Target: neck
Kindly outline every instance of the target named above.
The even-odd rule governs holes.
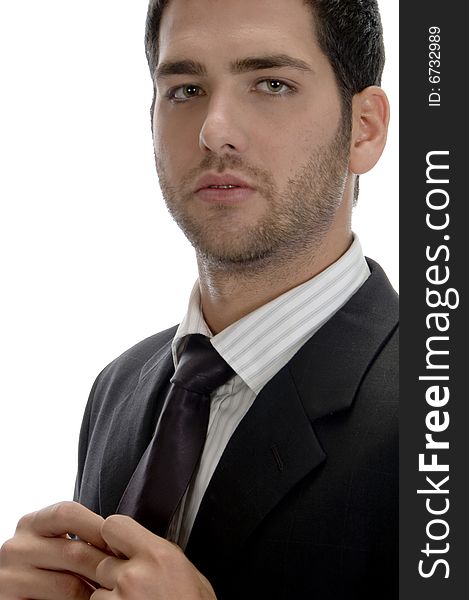
[[[352,243],[352,234],[349,227],[341,231],[329,231],[320,246],[288,258],[271,257],[257,264],[237,268],[214,265],[197,256],[202,307],[205,320],[213,334],[218,333],[239,319],[291,289],[307,281],[327,268],[345,253]]]

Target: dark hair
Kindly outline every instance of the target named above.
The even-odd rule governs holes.
[[[343,123],[344,128],[350,131],[352,99],[354,95],[370,85],[380,85],[385,59],[382,25],[377,0],[303,0],[304,4],[311,9],[314,20],[314,28],[320,48],[328,58],[333,69],[341,96]],[[170,0],[150,0],[146,22],[145,39],[145,51],[152,76],[158,63],[159,28],[163,10]],[[356,180],[355,201],[358,195],[358,176]]]
[[[344,108],[350,108],[352,96],[371,85],[380,85],[385,58],[382,27],[377,0],[304,0],[304,4],[310,8],[315,18],[315,30],[320,48],[329,59],[339,87]],[[145,51],[152,76],[158,62],[159,27],[163,11],[170,0],[150,0],[147,15],[145,35]]]

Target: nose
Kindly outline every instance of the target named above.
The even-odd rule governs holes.
[[[246,152],[248,145],[248,137],[245,128],[246,123],[241,117],[241,107],[236,105],[236,99],[225,94],[221,94],[212,96],[208,105],[207,113],[200,131],[199,140],[199,145],[202,150],[208,150],[215,153],[222,153],[226,151],[234,151],[240,153]]]

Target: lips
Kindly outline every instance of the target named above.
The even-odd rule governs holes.
[[[239,177],[229,174],[206,174],[197,181],[195,188],[195,193],[203,189],[231,189],[242,188],[255,189],[249,183]]]

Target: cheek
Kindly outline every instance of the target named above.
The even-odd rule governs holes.
[[[153,118],[153,125],[154,131],[158,131],[161,138],[167,141],[174,141],[175,143],[187,145],[191,143],[197,142],[200,131],[201,123],[203,123],[203,115],[197,114],[193,111],[185,107],[172,106],[164,98],[155,103]]]
[[[190,133],[186,127],[182,126],[180,122],[175,122],[155,112],[153,123],[153,142],[156,154],[159,160],[164,164],[167,175],[171,177],[178,176],[186,170],[189,164],[194,161],[194,154],[198,146],[197,142],[198,138],[194,133]]]
[[[299,166],[305,162],[306,157],[310,154],[314,136],[311,135],[311,132],[306,130],[306,124],[299,125],[296,121],[293,126],[291,121],[288,126],[273,131],[271,127],[268,135],[264,136],[260,146],[263,150],[261,158],[261,165],[263,162],[280,186],[288,177],[295,173]]]
[[[323,120],[310,119],[304,122],[302,127],[297,128],[295,143],[292,152],[296,159],[296,163],[303,164],[308,161],[311,157],[321,153],[324,148],[327,147],[334,137],[339,126],[339,122],[336,117],[329,119],[329,115],[325,115]]]
[[[317,121],[305,120],[300,123],[296,122],[288,127],[279,130],[277,134],[263,141],[263,147],[267,149],[261,161],[273,176],[278,190],[284,190],[290,179],[297,179],[304,171],[304,167],[311,161],[316,162],[323,151],[330,141],[333,130],[333,126],[329,123],[325,124]]]

